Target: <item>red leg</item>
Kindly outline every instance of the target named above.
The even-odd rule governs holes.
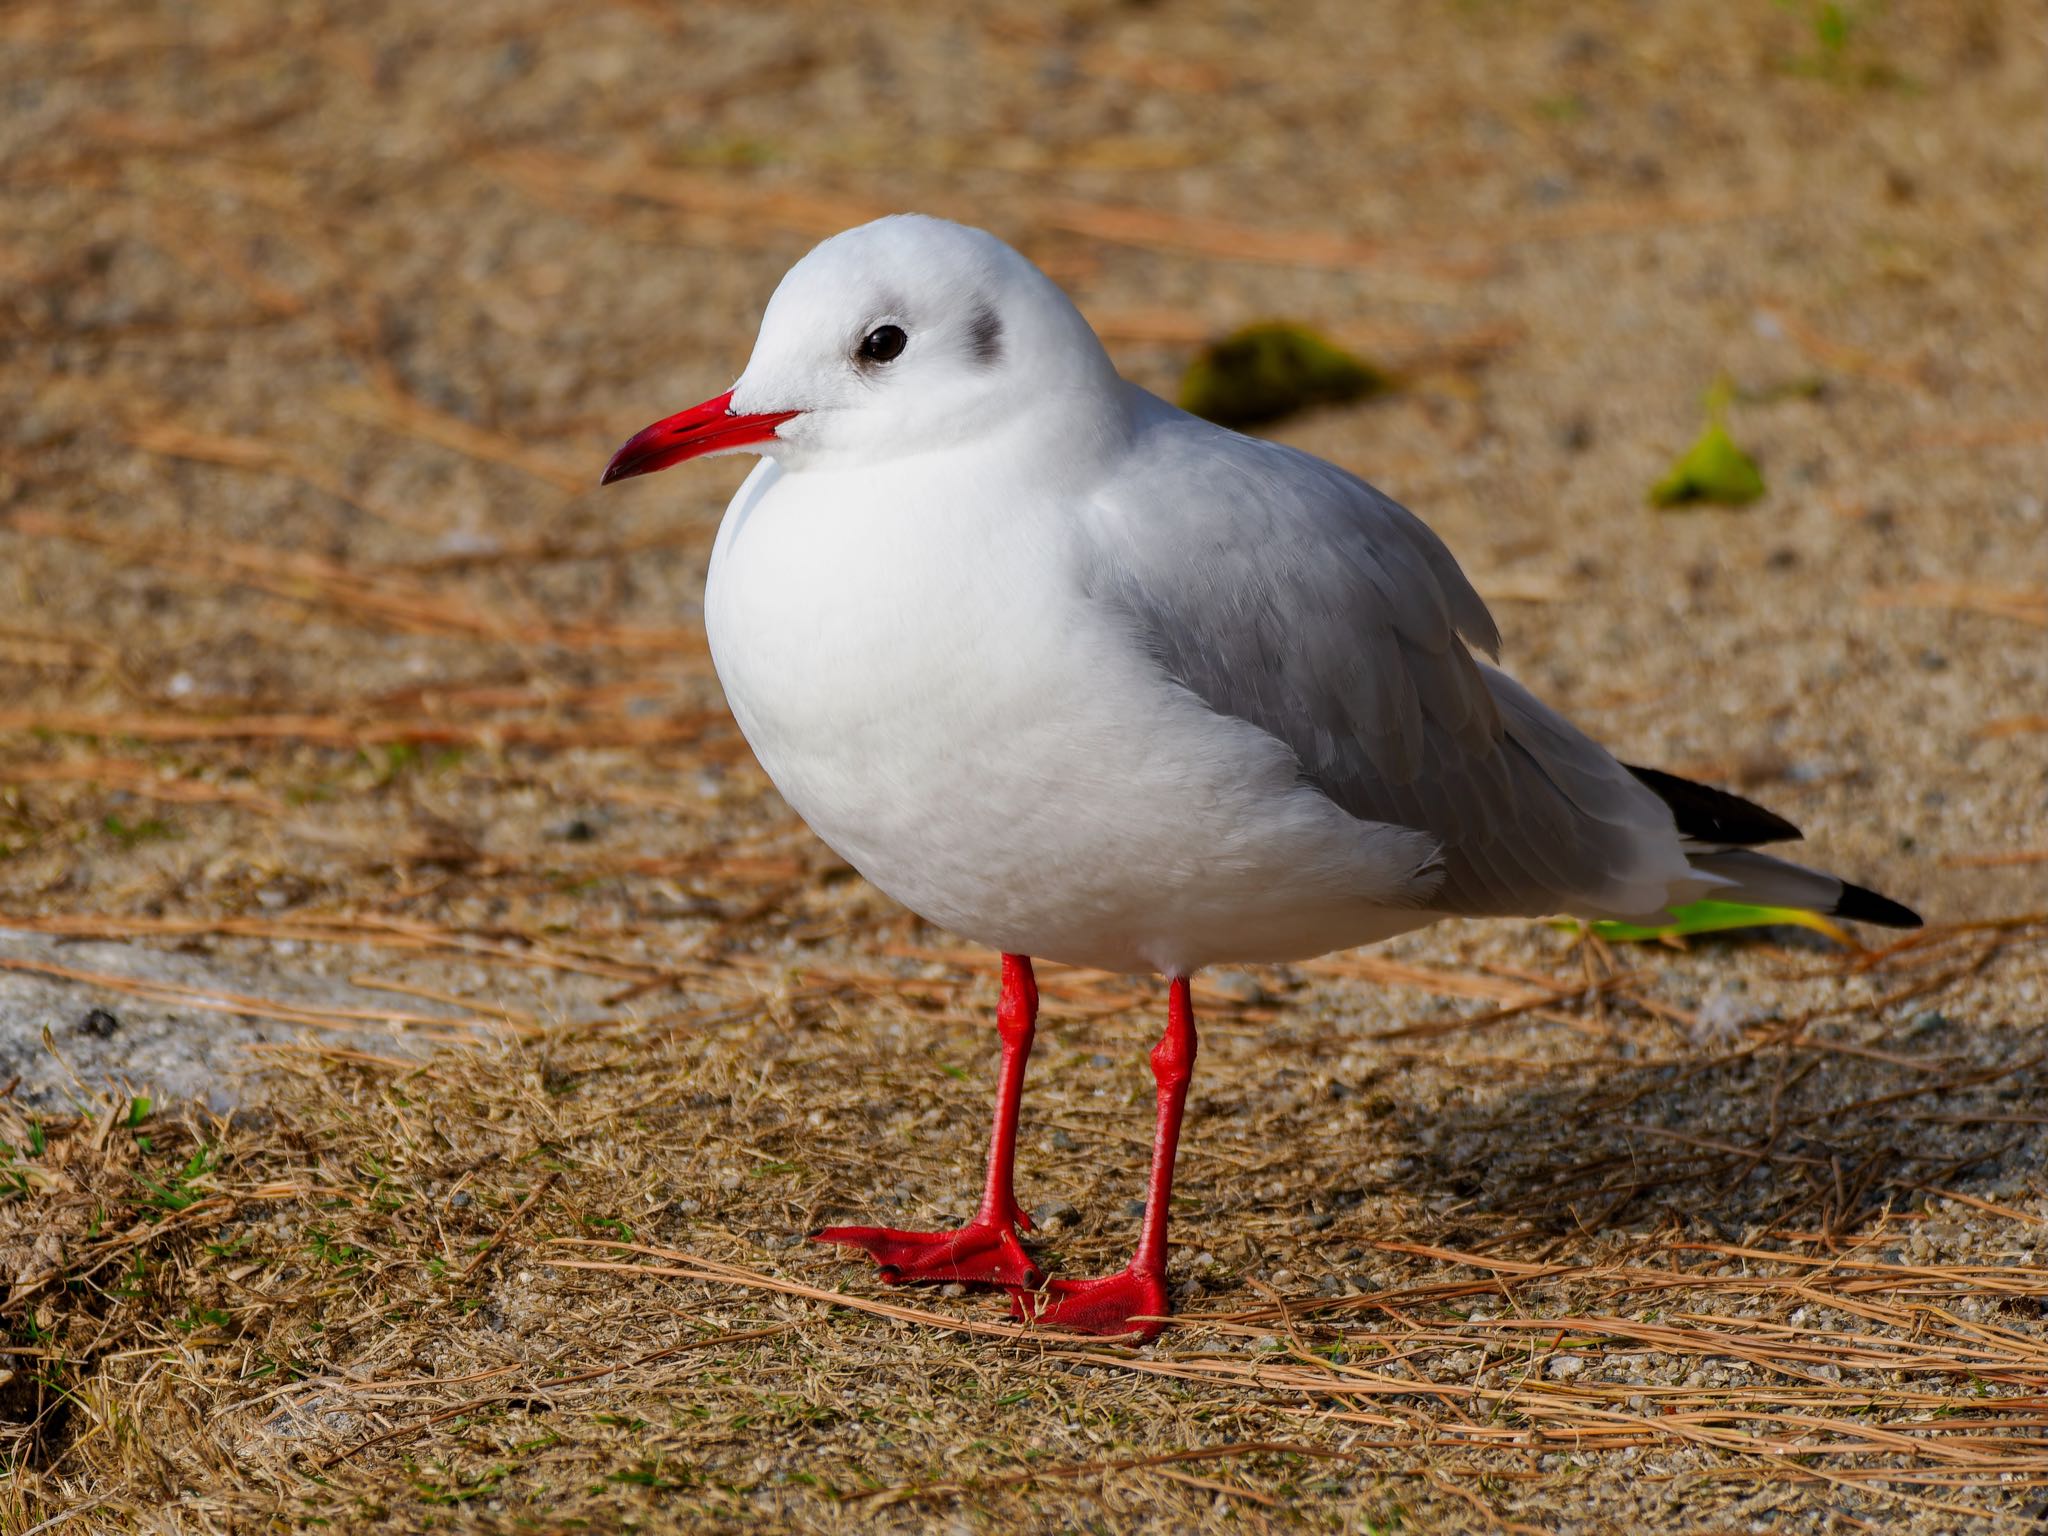
[[[1013,1288],[1013,1315],[1063,1329],[1106,1334],[1136,1333],[1147,1340],[1159,1334],[1170,1308],[1166,1287],[1167,1230],[1173,1168],[1197,1046],[1188,979],[1176,976],[1170,982],[1168,1026],[1149,1056],[1157,1087],[1157,1122],[1144,1219],[1135,1254],[1124,1270],[1102,1278],[1051,1281],[1044,1289]]]
[[[1038,997],[1029,957],[1002,955],[1002,991],[997,1014],[1001,1048],[998,1089],[984,1194],[977,1214],[967,1226],[953,1232],[920,1232],[871,1227],[831,1227],[813,1234],[812,1241],[858,1247],[876,1259],[884,1283],[949,1282],[1029,1287],[1039,1284],[1044,1276],[1017,1239],[1017,1229],[1030,1230],[1029,1218],[1017,1204],[1013,1190],[1015,1151],[1025,1067],[1033,1043]]]

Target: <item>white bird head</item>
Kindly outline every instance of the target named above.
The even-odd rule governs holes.
[[[768,453],[792,468],[843,468],[975,443],[1032,422],[1117,410],[1114,367],[1071,300],[1025,257],[983,230],[919,215],[895,215],[834,235],[810,251],[785,275],[767,305],[752,355],[740,379],[725,393],[644,429],[619,450],[604,473],[605,484],[693,458],[737,451]]]

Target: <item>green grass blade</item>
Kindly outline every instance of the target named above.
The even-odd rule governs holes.
[[[1793,925],[1811,929],[1849,947],[1856,947],[1853,940],[1840,926],[1821,914],[1801,909],[1712,900],[1703,900],[1671,907],[1669,923],[1649,925],[1600,920],[1585,925],[1598,937],[1609,942],[1654,942],[1700,934],[1766,926]]]

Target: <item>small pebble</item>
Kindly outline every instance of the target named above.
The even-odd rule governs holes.
[[[1244,971],[1221,970],[1209,973],[1206,979],[1210,987],[1242,1004],[1253,1005],[1270,1000],[1266,990],[1258,978]]]

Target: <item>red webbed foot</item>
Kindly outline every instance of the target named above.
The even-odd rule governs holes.
[[[986,1183],[977,1216],[962,1229],[950,1232],[922,1232],[850,1226],[828,1228],[812,1235],[812,1241],[861,1249],[876,1260],[884,1283],[953,1283],[1010,1288],[1042,1285],[1043,1272],[1025,1251],[1016,1233],[1032,1226],[1013,1194],[1014,1152],[1025,1065],[1033,1040],[1038,995],[1029,958],[1006,953],[1002,962],[1002,993],[997,1012],[1002,1053]]]
[[[957,1283],[1031,1288],[1043,1283],[1043,1273],[1024,1249],[1016,1233],[1016,1225],[1028,1226],[1028,1219],[1018,1212],[1015,1220],[981,1218],[954,1232],[917,1232],[883,1228],[846,1226],[826,1228],[812,1235],[811,1241],[857,1248],[869,1254],[879,1266],[879,1276],[885,1284]]]
[[[1054,1279],[1042,1289],[1012,1288],[1012,1316],[1019,1320],[1039,1323],[1055,1329],[1109,1335],[1136,1335],[1143,1342],[1158,1336],[1171,1309],[1163,1275],[1129,1268],[1107,1276],[1072,1280]]]

